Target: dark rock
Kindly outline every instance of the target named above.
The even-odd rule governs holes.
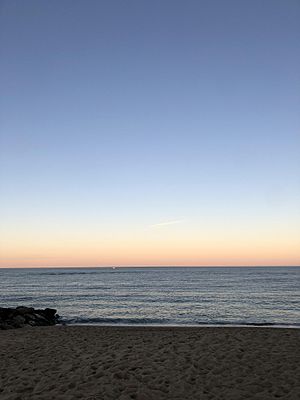
[[[44,314],[45,313],[47,318],[54,318],[56,313],[57,313],[57,310],[55,309],[47,308],[44,310]]]
[[[24,326],[49,326],[54,325],[58,323],[59,317],[56,313],[56,309],[47,308],[43,310],[39,309],[35,310],[34,308],[30,307],[20,306],[14,309],[12,308],[0,308],[0,329],[3,330],[14,328],[20,328]]]
[[[9,308],[4,308],[0,307],[0,317],[2,320],[6,320],[11,313],[12,313],[13,309]]]
[[[5,323],[1,323],[0,326],[0,330],[5,330],[12,329],[15,328],[11,325],[9,325]]]
[[[16,307],[16,311],[17,310],[19,314],[23,315],[25,314],[29,314],[33,312],[34,312],[34,308],[30,307],[18,306],[20,307]]]
[[[40,314],[37,314],[35,317],[35,321],[37,326],[42,326],[53,325],[51,320],[48,320],[47,318]]]
[[[13,317],[11,321],[13,326],[13,327],[18,328],[23,327],[25,322],[25,318],[21,315],[17,315]]]

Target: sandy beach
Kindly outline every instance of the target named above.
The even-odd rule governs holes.
[[[118,399],[122,400],[197,399],[262,399],[300,399],[300,329],[250,328],[208,328],[133,327],[53,326],[0,331],[0,400],[71,399],[99,400]]]

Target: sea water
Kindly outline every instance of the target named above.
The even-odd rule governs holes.
[[[24,305],[39,308],[51,307],[56,308],[63,321],[70,323],[111,324],[142,324],[187,325],[227,324],[232,325],[283,325],[300,326],[300,267],[206,267],[167,267],[162,268],[78,268],[0,269],[0,307],[13,307]]]

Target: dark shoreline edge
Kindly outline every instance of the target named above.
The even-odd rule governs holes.
[[[112,328],[110,327],[119,328],[117,327],[137,328],[141,327],[142,328],[179,328],[186,329],[193,328],[193,329],[197,328],[201,329],[202,328],[261,328],[272,329],[270,328],[279,329],[300,329],[300,324],[285,324],[287,325],[279,324],[155,324],[137,323],[139,324],[129,323],[87,323],[74,323],[60,322],[54,326],[61,327],[103,327],[103,328],[107,327]]]

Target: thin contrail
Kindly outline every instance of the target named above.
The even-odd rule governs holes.
[[[181,223],[185,221],[184,219],[179,219],[181,220],[175,220],[163,222],[151,225],[150,224],[150,228],[152,228],[164,226],[170,225],[177,224]]]

